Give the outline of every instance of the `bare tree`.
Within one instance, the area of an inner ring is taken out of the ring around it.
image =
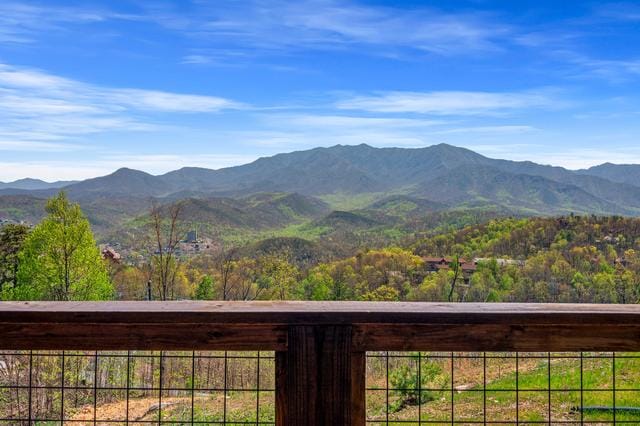
[[[221,292],[222,300],[229,300],[231,295],[232,286],[231,279],[231,275],[234,269],[237,254],[235,249],[226,250],[223,243],[218,263],[218,271],[220,275],[221,283]]]
[[[235,270],[235,276],[236,274],[234,300],[250,301],[255,300],[259,297],[263,290],[257,283],[258,265],[256,261],[252,259],[244,259],[239,261]]]
[[[238,247],[226,247],[222,243],[220,250],[215,257],[213,267],[215,274],[219,279],[217,286],[218,295],[221,300],[239,300],[248,301],[257,299],[260,295],[263,289],[257,285],[257,272],[258,266],[256,260],[240,257]]]
[[[456,284],[460,273],[461,267],[458,256],[455,256],[451,266],[452,266],[454,273],[453,277],[452,278],[450,289],[448,296],[448,302],[452,302]]]
[[[160,300],[169,300],[175,298],[175,285],[177,273],[179,269],[179,260],[176,256],[176,249],[180,241],[180,231],[179,226],[180,216],[183,206],[181,202],[176,203],[166,206],[159,206],[154,202],[151,207],[150,213],[155,249],[154,276],[159,292],[159,296]]]

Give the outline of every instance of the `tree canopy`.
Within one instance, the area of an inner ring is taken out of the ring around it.
[[[12,291],[13,288],[17,287],[19,259],[19,253],[29,232],[29,227],[21,224],[9,224],[0,228],[0,295],[5,291]]]
[[[59,301],[78,300],[104,300],[113,298],[114,290],[94,238],[88,221],[77,204],[70,202],[64,192],[60,193],[48,201],[46,207],[47,216],[28,235],[18,256],[19,264],[17,276],[17,284],[5,297],[17,300],[55,300]]]

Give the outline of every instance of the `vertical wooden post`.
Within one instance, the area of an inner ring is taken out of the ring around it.
[[[365,353],[352,351],[352,326],[289,326],[287,352],[276,352],[276,420],[278,426],[291,426],[295,425],[318,426],[330,425],[339,426],[363,426],[365,422]]]

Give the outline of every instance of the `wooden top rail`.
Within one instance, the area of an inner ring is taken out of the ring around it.
[[[640,305],[569,304],[505,303],[442,303],[420,302],[351,302],[265,301],[244,302],[198,301],[145,302],[133,301],[107,302],[31,302],[0,302],[0,322],[42,321],[51,322],[75,321],[181,323],[199,322],[263,324],[268,323],[289,324],[303,322],[319,324],[388,323],[403,323],[410,322],[427,323],[510,322],[517,321],[554,323],[558,321],[562,323],[596,322],[603,321],[615,323],[626,322],[636,322],[640,320]]]
[[[0,302],[0,349],[73,349],[258,350],[287,350],[287,331],[290,326],[346,326],[352,328],[352,349],[357,350],[532,351],[614,350],[640,350],[640,305],[431,303],[411,302],[205,302],[184,301],[176,302]]]

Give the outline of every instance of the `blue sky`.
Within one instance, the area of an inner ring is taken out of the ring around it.
[[[216,168],[245,163],[264,155],[329,145],[367,143],[374,146],[421,147],[443,142],[466,147],[488,156],[580,168],[604,162],[640,163],[640,2],[536,1],[390,1],[308,0],[288,1],[234,0],[118,1],[4,1],[0,2],[0,181],[32,176],[50,180],[83,178],[105,174],[123,166],[159,173],[189,165]]]

